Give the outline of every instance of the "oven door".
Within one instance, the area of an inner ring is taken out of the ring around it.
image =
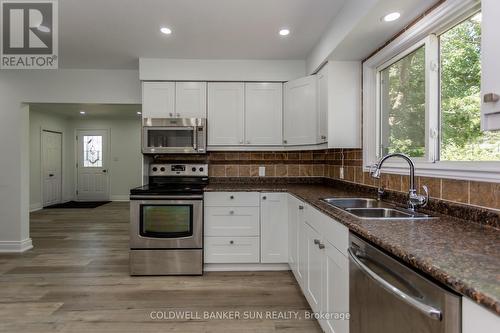
[[[198,149],[197,139],[198,140],[196,127],[190,126],[181,126],[175,127],[143,127],[142,152],[146,154],[178,153],[196,153]]]
[[[130,237],[130,245],[131,249],[198,249],[202,248],[203,209],[203,200],[201,199],[170,199],[166,200],[134,199],[131,200]]]

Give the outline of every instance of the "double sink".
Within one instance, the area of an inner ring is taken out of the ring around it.
[[[342,209],[348,213],[358,218],[365,219],[378,219],[382,220],[399,219],[406,219],[410,220],[417,219],[431,219],[435,217],[403,208],[397,207],[379,200],[367,198],[326,198],[321,200],[332,206]]]

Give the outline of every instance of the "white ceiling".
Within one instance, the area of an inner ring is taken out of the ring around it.
[[[84,119],[91,118],[111,118],[115,119],[136,118],[140,121],[142,117],[136,113],[141,110],[142,106],[137,104],[90,104],[56,103],[34,103],[30,105],[30,112],[41,112],[65,118],[80,118]],[[79,111],[85,111],[85,115],[81,115]]]
[[[380,0],[372,9],[336,48],[330,58],[336,60],[363,60],[401,30],[434,5],[439,0]],[[401,19],[391,22],[384,22],[380,19],[385,15],[394,11],[401,12]]]
[[[64,0],[59,2],[60,68],[76,68],[137,69],[139,57],[159,58],[214,59],[304,59],[323,33],[331,21],[347,0]],[[292,33],[286,38],[279,37],[278,32],[281,27],[288,27]],[[159,32],[160,26],[169,26],[173,31],[172,35],[166,36]]]

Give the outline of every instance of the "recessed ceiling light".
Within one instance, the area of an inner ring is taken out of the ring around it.
[[[280,35],[282,36],[286,36],[290,34],[290,30],[288,29],[281,29],[279,32]]]
[[[83,111],[78,112],[82,115],[85,115],[86,113],[86,112],[82,110]]]
[[[166,27],[163,27],[159,30],[164,34],[170,35],[172,32],[172,30],[171,29]]]
[[[137,111],[137,115],[142,115],[142,112],[141,111]]]
[[[396,20],[400,18],[401,14],[398,12],[393,12],[384,16],[383,19],[386,22],[391,22]]]

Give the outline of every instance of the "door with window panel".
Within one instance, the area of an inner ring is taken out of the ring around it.
[[[77,137],[78,156],[77,169],[77,199],[80,201],[104,201],[109,200],[109,174],[107,165],[108,153],[108,130],[77,130]]]

